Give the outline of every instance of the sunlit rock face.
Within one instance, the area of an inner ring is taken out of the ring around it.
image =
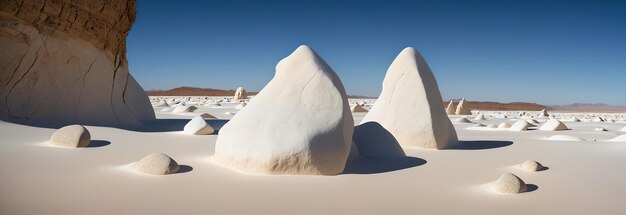
[[[96,0],[20,1],[0,0],[0,87],[0,118],[7,120],[17,120],[63,124],[76,123],[102,125],[138,125],[142,121],[156,118],[144,91],[129,73],[127,60],[125,39],[135,18],[135,0]]]

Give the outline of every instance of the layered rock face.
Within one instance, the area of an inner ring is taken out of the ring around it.
[[[215,148],[214,161],[226,166],[245,172],[259,174],[325,175],[334,175],[343,172],[351,148],[354,123],[343,85],[332,69],[308,46],[300,46],[291,55],[277,63],[275,76],[244,109],[240,111],[225,125],[220,129]]]
[[[135,18],[135,0],[66,0],[20,1],[0,0],[0,87],[0,118],[9,119],[52,122],[56,124],[76,123],[102,125],[137,125],[143,120],[155,119],[154,112],[144,91],[129,73],[126,55],[125,39]]]

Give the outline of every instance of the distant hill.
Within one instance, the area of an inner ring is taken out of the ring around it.
[[[184,86],[168,90],[152,90],[146,91],[148,96],[233,96],[236,90],[225,90],[208,88],[204,88],[190,87]],[[246,92],[250,95],[256,95],[258,92]]]
[[[556,105],[550,106],[550,109],[558,111],[567,112],[626,112],[626,106],[612,106],[607,104],[601,103],[572,103],[574,104],[564,105]]]
[[[505,103],[494,102],[480,101],[470,101],[470,108],[476,110],[484,110],[507,111],[523,110],[528,111],[538,111],[544,109],[549,109],[548,107],[540,104],[532,103],[519,102]],[[446,108],[449,102],[444,102],[444,108]],[[458,100],[454,102],[458,104]]]

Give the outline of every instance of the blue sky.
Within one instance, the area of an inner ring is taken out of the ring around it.
[[[551,105],[584,102],[626,105],[626,1],[405,1],[290,1],[173,1],[139,0],[137,4],[137,19],[127,39],[128,58],[131,72],[144,89],[168,89],[180,86],[227,89],[243,86],[250,91],[258,91],[273,77],[275,64],[302,44],[310,45],[334,69],[351,95],[377,96],[380,92],[383,78],[390,63],[403,48],[409,46],[417,48],[424,56],[436,77],[444,100],[463,97],[477,101],[525,101]]]

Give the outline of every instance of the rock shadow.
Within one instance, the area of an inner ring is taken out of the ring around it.
[[[190,172],[193,170],[193,167],[192,167],[188,165],[179,165],[179,170],[174,174],[180,174]]]
[[[182,131],[184,127],[191,119],[159,119],[144,121],[139,125],[126,126],[120,125],[103,124],[99,123],[81,122],[75,123],[52,121],[34,121],[14,119],[0,119],[0,120],[12,123],[43,128],[57,129],[67,125],[78,124],[86,126],[98,126],[116,128],[132,131],[143,132],[161,132]],[[228,119],[205,119],[205,121],[215,129],[217,133],[221,127],[229,121]]]
[[[368,122],[354,127],[353,140],[358,149],[360,155],[364,156],[381,157],[402,157],[407,156],[397,140],[390,132],[377,122]]]
[[[110,141],[102,140],[91,140],[88,146],[84,147],[87,148],[96,148],[106,146],[111,144],[111,142]]]
[[[538,188],[538,186],[534,184],[526,184],[527,188],[528,189],[524,192],[527,193],[532,192],[537,190]]]
[[[513,144],[513,142],[511,141],[505,141],[483,140],[476,140],[474,141],[460,141],[457,143],[449,146],[444,150],[482,150],[498,148],[509,146]]]
[[[423,165],[427,163],[427,161],[423,159],[415,157],[379,157],[357,156],[359,157],[352,158],[347,162],[345,170],[342,174],[374,174],[394,171]]]

